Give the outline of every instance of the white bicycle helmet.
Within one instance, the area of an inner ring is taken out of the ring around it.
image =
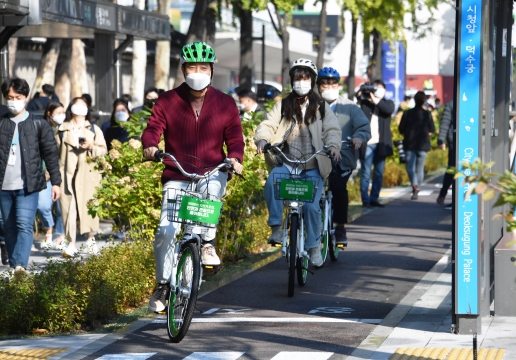
[[[289,74],[291,75],[293,69],[297,67],[304,67],[308,68],[313,74],[316,78],[318,73],[316,65],[312,62],[312,61],[308,59],[301,58],[296,60],[292,63],[290,67]]]

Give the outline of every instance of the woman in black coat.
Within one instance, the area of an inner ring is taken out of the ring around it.
[[[399,132],[404,136],[403,144],[407,157],[407,161],[406,166],[408,175],[410,179],[412,187],[412,200],[417,200],[419,191],[424,178],[424,166],[427,153],[431,148],[430,141],[430,135],[436,131],[431,112],[422,108],[426,101],[426,96],[424,92],[418,91],[414,97],[416,104],[414,108],[404,112],[399,127]]]

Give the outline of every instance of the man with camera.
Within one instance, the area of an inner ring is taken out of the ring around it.
[[[380,80],[375,80],[373,84],[367,83],[361,86],[357,95],[361,109],[369,120],[371,128],[371,139],[367,142],[367,146],[364,153],[363,148],[361,155],[361,177],[360,184],[362,203],[364,207],[385,207],[378,201],[382,183],[386,157],[393,155],[392,133],[390,127],[391,121],[391,117],[395,109],[395,105],[393,101],[384,99],[386,92],[385,84]],[[372,166],[374,169],[371,192],[369,194],[369,185],[371,170]]]

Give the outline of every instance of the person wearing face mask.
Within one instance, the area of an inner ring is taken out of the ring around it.
[[[59,127],[55,137],[58,145],[61,175],[64,180],[61,187],[62,193],[60,203],[66,238],[66,246],[62,253],[64,257],[73,257],[76,253],[77,218],[80,224],[79,233],[87,235],[87,250],[89,254],[96,254],[98,250],[94,236],[99,228],[99,218],[91,216],[88,212],[87,203],[95,195],[95,188],[100,186],[101,174],[95,168],[94,159],[107,154],[107,149],[105,140],[100,128],[92,123],[90,112],[84,99],[79,97],[72,99],[66,111],[65,121]]]
[[[111,143],[115,139],[123,143],[128,141],[129,137],[128,133],[120,124],[124,123],[128,121],[131,115],[131,111],[129,110],[128,103],[123,99],[116,99],[113,104],[113,109],[110,122],[110,126],[104,131],[104,137],[107,145],[108,151],[112,148]]]
[[[335,225],[335,233],[337,243],[347,246],[347,238],[345,226],[347,222],[349,201],[347,187],[347,183],[353,171],[356,167],[358,159],[358,152],[362,144],[367,142],[371,137],[371,131],[369,121],[363,112],[354,102],[343,97],[339,96],[339,87],[340,74],[334,69],[330,67],[325,67],[319,71],[317,79],[318,90],[322,97],[330,106],[333,112],[337,118],[342,132],[342,139],[344,142],[340,150],[341,158],[334,168],[329,177],[329,182],[333,195],[333,221]],[[351,143],[347,140],[351,138]]]
[[[186,80],[179,87],[161,94],[152,109],[152,114],[142,135],[142,140],[145,158],[153,159],[162,135],[165,143],[165,151],[175,156],[187,172],[193,173],[204,172],[204,169],[216,166],[223,162],[225,158],[230,158],[232,166],[237,173],[241,173],[243,169],[244,139],[239,113],[233,98],[211,86],[216,58],[213,48],[204,42],[191,42],[183,47],[180,56],[181,68]],[[169,290],[170,266],[164,266],[180,225],[167,220],[167,199],[164,195],[161,219],[154,243],[154,254],[156,265],[156,279],[158,284],[149,302],[149,310],[157,312],[164,310],[166,297]],[[189,185],[190,179],[182,175],[176,167],[165,161],[165,168],[162,175],[163,193],[167,194],[184,189]],[[208,193],[213,197],[219,198],[224,195],[229,173],[220,170],[202,184],[198,184],[198,191]],[[214,234],[202,234],[201,256],[203,264],[215,266],[221,263],[213,245]]]
[[[256,94],[252,90],[248,89],[243,89],[238,92],[239,101],[236,106],[240,109],[241,118],[243,121],[251,119],[253,113],[257,113],[260,112],[264,114],[265,110],[262,105],[258,104]]]
[[[261,154],[266,143],[284,148],[282,151],[296,159],[305,160],[324,146],[328,146],[335,161],[341,161],[340,153],[342,134],[338,121],[327,102],[323,101],[313,90],[316,84],[317,69],[311,60],[304,59],[298,59],[291,65],[289,73],[293,91],[285,98],[276,104],[256,129],[254,138],[257,148],[257,153]],[[324,185],[324,181],[330,174],[332,170],[331,160],[323,155],[313,159],[305,165],[301,175],[319,179],[316,194],[312,203],[306,203],[302,208],[303,213],[306,224],[306,232],[305,247],[308,251],[312,264],[316,267],[323,266],[323,261],[320,249],[320,235],[322,230],[321,211],[319,203]],[[265,196],[269,212],[268,224],[271,228],[272,233],[268,240],[269,244],[274,245],[283,241],[282,230],[283,201],[274,198],[274,178],[281,174],[288,176],[290,172],[286,164],[277,164],[272,157],[266,154],[265,158],[268,165],[273,167],[265,184]]]
[[[152,109],[156,101],[161,94],[165,92],[163,89],[158,89],[154,87],[147,89],[144,94],[144,102],[142,106],[137,107],[133,109],[133,114],[137,114],[144,110],[148,111]]]
[[[392,115],[395,109],[395,105],[393,101],[384,98],[386,91],[385,84],[380,80],[375,80],[373,84],[377,89],[374,93],[370,92],[368,96],[361,96],[360,90],[357,96],[360,100],[360,107],[370,122],[371,130],[371,138],[367,143],[367,147],[365,152],[365,156],[361,161],[361,167],[360,188],[363,207],[378,207],[383,208],[385,205],[379,202],[379,197],[382,185],[386,158],[393,155],[393,148],[391,128],[390,129]],[[369,194],[369,188],[370,176],[372,167],[374,168],[371,192]]]
[[[47,250],[51,249],[53,244],[53,228],[55,224],[55,235],[57,235],[57,240],[56,249],[62,250],[64,245],[64,230],[59,202],[60,201],[55,202],[56,208],[56,219],[54,223],[52,211],[53,204],[51,190],[50,177],[49,173],[45,169],[45,174],[47,182],[47,188],[39,192],[37,212],[43,224],[43,227],[47,229],[42,249]],[[43,119],[49,123],[53,130],[55,135],[57,133],[58,127],[65,121],[65,111],[62,104],[51,100],[47,105],[44,112]],[[46,168],[45,162],[43,162],[43,167]]]
[[[5,81],[0,88],[3,95],[7,102],[9,113],[0,119],[0,206],[3,219],[5,243],[9,258],[10,267],[15,269],[15,276],[26,271],[33,242],[33,227],[40,191],[44,189],[47,185],[42,164],[43,160],[50,175],[52,201],[58,201],[60,194],[61,176],[59,170],[57,149],[52,130],[47,122],[32,115],[25,108],[30,90],[26,80],[14,78]]]

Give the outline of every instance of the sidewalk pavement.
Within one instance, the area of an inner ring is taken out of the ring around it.
[[[450,333],[451,321],[451,265],[450,260],[451,250],[449,250],[356,349],[347,359],[352,360],[375,359],[447,359],[452,360],[473,359],[472,355],[468,355],[472,348],[473,335],[456,335]],[[121,338],[126,334],[148,324],[153,319],[140,319],[122,331],[110,334],[96,334],[19,339],[0,342],[0,359],[3,351],[10,350],[31,349],[48,352],[47,357],[32,357],[30,358],[67,359],[80,359]],[[478,336],[478,359],[516,359],[516,341],[514,341],[516,328],[516,318],[495,316],[482,318],[482,332]],[[409,201],[410,189],[404,188],[384,189],[381,196],[383,201],[398,198]],[[420,194],[420,200],[433,204],[438,193],[439,185],[431,182],[424,185]],[[366,214],[375,209],[367,209],[362,213]],[[39,255],[35,254],[33,259],[38,259]]]

